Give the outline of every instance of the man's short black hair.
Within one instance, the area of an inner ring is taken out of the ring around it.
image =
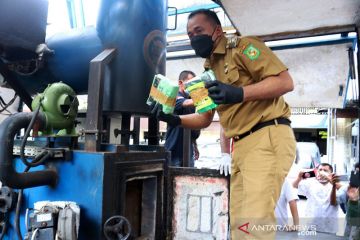
[[[213,11],[206,9],[199,9],[194,11],[189,14],[188,19],[189,20],[195,16],[199,14],[204,14],[211,23],[215,25],[221,25],[221,23],[216,13]]]
[[[328,166],[331,171],[331,174],[333,172],[333,168],[330,164],[326,163],[322,163],[318,165],[321,166]]]
[[[193,75],[194,77],[196,76],[195,73],[189,70],[186,70],[182,71],[179,75],[179,80],[178,78],[179,82],[181,80],[186,80],[189,74]]]
[[[358,161],[356,164],[355,162],[354,168],[357,169],[355,168],[360,168],[360,163]]]

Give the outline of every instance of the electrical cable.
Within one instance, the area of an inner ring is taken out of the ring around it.
[[[50,150],[45,150],[43,151],[38,155],[30,162],[27,161],[24,154],[25,146],[28,138],[38,115],[41,107],[41,100],[39,104],[39,105],[35,111],[33,116],[24,134],[23,140],[22,140],[21,144],[20,153],[20,157],[22,161],[26,166],[24,173],[29,171],[31,167],[34,167],[39,165],[43,163],[48,158],[53,156],[53,152]],[[17,236],[19,240],[23,240],[22,239],[20,228],[20,210],[22,199],[23,194],[23,190],[22,188],[19,192],[16,206],[15,217],[15,229]],[[32,235],[32,239],[35,239],[35,232],[39,230],[37,228]]]
[[[22,238],[20,228],[20,210],[22,198],[23,193],[23,189],[21,189],[18,194],[17,205],[16,204],[15,217],[15,223],[14,225],[16,234],[18,238],[18,240],[22,240]],[[27,167],[24,172],[27,172],[30,168],[31,167]]]
[[[50,150],[45,150],[43,151],[32,160],[34,161],[28,162],[31,167],[35,167],[40,165],[44,163],[48,158],[53,157],[53,152]]]
[[[6,105],[6,104],[3,98],[0,96],[0,104],[2,105]]]
[[[31,120],[26,130],[23,138],[21,143],[20,152],[20,157],[23,163],[28,167],[32,167],[35,165],[33,165],[29,162],[26,159],[24,153],[26,143],[34,124],[37,116],[38,116],[41,106],[41,104],[40,103],[38,107],[36,110],[33,115]]]
[[[4,218],[3,220],[0,224],[1,226],[2,224],[2,228],[0,236],[0,240],[2,240],[4,237],[7,230],[8,214],[6,213],[4,214]]]
[[[19,192],[16,206],[15,215],[15,229],[18,239],[18,240],[22,240],[22,238],[20,228],[20,210],[22,199],[23,194],[23,190],[22,188]],[[44,161],[49,157],[52,156],[52,152],[51,151],[47,151],[51,153],[49,154],[47,154],[42,158],[39,160]],[[27,166],[24,171],[24,172],[28,172],[30,170],[31,166]],[[39,159],[37,158],[36,158],[31,162],[35,164],[36,164],[35,159]]]
[[[23,194],[23,190],[22,188],[19,192],[16,206],[15,217],[15,229],[18,239],[18,240],[22,240],[22,238],[20,228],[20,210],[22,199]],[[26,167],[24,171],[24,172],[28,172],[32,166],[37,166],[39,162],[43,163],[45,160],[52,156],[53,156],[53,152],[48,150],[45,150],[34,158],[31,162],[27,162],[25,159],[25,162],[29,163],[29,166]],[[30,123],[28,127],[29,130],[30,125],[34,123],[31,123],[30,121]],[[39,108],[37,109],[37,113],[40,108],[40,105]],[[38,115],[35,112],[34,116]],[[25,138],[26,134],[25,133],[24,139],[26,139],[27,137]],[[34,117],[33,117],[31,121],[33,121]]]
[[[13,98],[7,103],[6,104],[2,98],[1,98],[0,102],[1,102],[2,109],[0,109],[0,113],[1,113],[6,110],[8,112],[11,114],[7,109],[9,106],[13,104],[16,99],[18,95],[15,93]]]
[[[25,228],[27,232],[29,231],[28,224],[28,218],[29,208],[27,208],[25,214]]]
[[[39,228],[36,228],[33,233],[31,239],[31,240],[35,240],[36,234],[39,230]]]

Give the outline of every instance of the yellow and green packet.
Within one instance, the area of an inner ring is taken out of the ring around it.
[[[189,94],[193,101],[196,108],[196,112],[201,113],[207,112],[208,111],[217,107],[217,104],[214,103],[212,99],[208,96],[208,91],[205,87],[205,82],[208,81],[212,81],[216,79],[215,76],[214,72],[211,70],[207,70],[200,75],[195,77],[189,81],[185,83],[186,90]]]
[[[159,102],[162,106],[162,111],[167,114],[170,114],[174,112],[175,105],[176,103],[176,99],[179,89],[178,83],[169,79],[164,76],[160,74],[156,74],[154,77],[147,102],[148,105],[152,105],[155,102]]]

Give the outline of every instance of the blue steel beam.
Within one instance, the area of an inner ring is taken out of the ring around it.
[[[209,4],[198,6],[189,7],[180,9],[177,10],[177,14],[183,14],[192,12],[199,9],[209,9],[220,8],[220,6],[219,5],[214,3],[215,4]],[[175,10],[171,10],[169,11],[168,12],[168,16],[172,16],[176,14],[176,12]]]

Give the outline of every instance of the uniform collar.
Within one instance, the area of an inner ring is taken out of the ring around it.
[[[219,42],[218,43],[218,44],[212,54],[225,54],[226,52],[227,38],[223,35],[222,35]]]
[[[225,54],[226,52],[227,38],[223,34],[220,38],[220,40],[214,50],[210,57],[214,55],[215,54]],[[210,59],[208,57],[205,61],[204,66],[205,69],[209,69],[211,65],[210,63]]]

